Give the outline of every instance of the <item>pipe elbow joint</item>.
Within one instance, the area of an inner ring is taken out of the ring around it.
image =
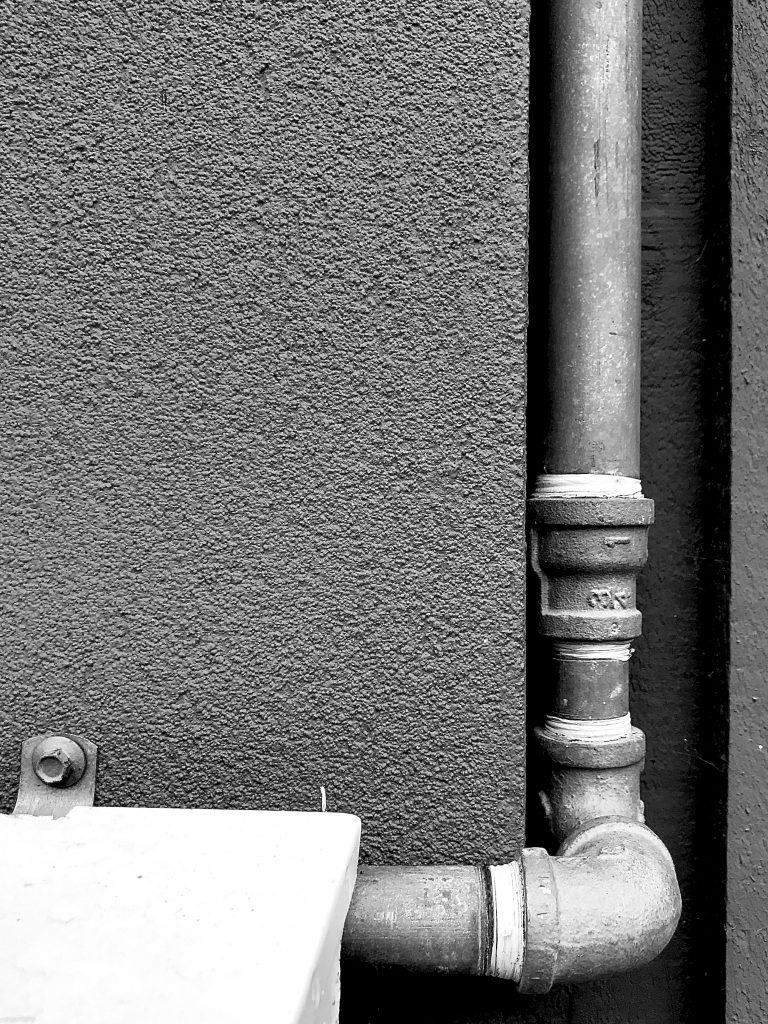
[[[556,982],[580,982],[634,969],[654,959],[667,945],[675,931],[681,912],[681,897],[671,856],[658,836],[639,822],[620,818],[605,818],[591,821],[567,838],[555,857],[538,848],[525,849],[522,856],[522,872],[525,897],[525,925],[524,956],[519,991],[529,993],[544,993]]]
[[[554,857],[539,847],[524,850],[520,859],[494,867],[361,867],[346,923],[343,944],[346,955],[369,963],[396,965],[413,970],[483,975],[512,980],[522,993],[545,993],[556,983],[585,981],[637,968],[655,958],[671,940],[681,912],[681,899],[672,859],[662,841],[647,827],[629,818],[609,817],[594,819],[571,833]]]

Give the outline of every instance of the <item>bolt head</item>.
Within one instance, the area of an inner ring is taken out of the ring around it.
[[[32,766],[38,778],[47,785],[66,788],[79,782],[85,772],[86,764],[86,755],[80,745],[70,738],[62,736],[50,736],[39,742],[32,753]]]

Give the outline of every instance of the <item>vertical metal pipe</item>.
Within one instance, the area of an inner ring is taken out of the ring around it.
[[[555,0],[550,10],[551,82],[551,226],[549,351],[550,415],[545,470],[549,474],[605,474],[639,478],[640,292],[640,118],[641,0]]]
[[[642,733],[632,728],[628,710],[628,665],[632,639],[640,633],[641,619],[635,605],[636,576],[647,557],[647,530],[653,519],[653,503],[642,498],[639,481],[640,363],[641,97],[642,0],[558,0],[550,5],[551,131],[550,143],[549,422],[544,469],[532,501],[531,560],[542,582],[540,629],[552,642],[555,689],[553,707],[538,735],[553,766],[545,802],[554,835],[560,838],[597,814],[642,819],[639,785],[644,749]]]

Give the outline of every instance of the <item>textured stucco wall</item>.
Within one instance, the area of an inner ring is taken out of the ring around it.
[[[493,859],[510,855],[522,840],[524,367],[526,237],[527,7],[523,1],[422,3],[116,4],[21,2],[6,8],[3,27],[5,112],[2,381],[2,727],[0,731],[0,789],[6,810],[13,802],[20,739],[46,727],[84,732],[102,747],[97,799],[104,804],[319,809],[324,785],[329,808],[362,815],[364,857],[388,861]]]
[[[364,857],[387,860],[495,860],[522,843],[523,729],[523,464],[527,89],[527,7],[525,3],[395,5],[339,3],[189,7],[182,5],[17,4],[6,14],[4,84],[11,101],[3,204],[6,319],[0,353],[3,382],[2,637],[3,728],[0,732],[0,786],[5,809],[12,805],[20,738],[46,728],[82,731],[101,745],[100,803],[317,808],[325,785],[329,808],[362,815]],[[502,999],[465,985],[408,991],[346,978],[345,1001],[355,1021],[393,1005],[400,1021],[427,995],[440,1018],[496,1020]]]
[[[768,963],[765,956],[768,927],[768,695],[766,691],[766,626],[768,616],[768,349],[766,345],[768,213],[768,12],[762,3],[733,0],[732,238],[733,392],[732,425],[732,579],[728,853],[727,960],[728,1024],[745,1024],[768,1019]]]

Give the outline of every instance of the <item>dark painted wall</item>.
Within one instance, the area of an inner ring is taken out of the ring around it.
[[[2,574],[2,803],[12,806],[21,738],[44,728],[81,731],[101,745],[100,803],[319,809],[322,785],[330,807],[363,817],[365,857],[387,861],[496,859],[511,855],[522,841],[524,384],[528,12],[523,0],[382,5],[375,3],[110,4],[16,3],[5,11],[4,273]]]
[[[768,1019],[768,787],[768,708],[765,639],[768,616],[768,347],[766,343],[768,215],[768,12],[762,3],[734,0],[733,73],[732,220],[733,411],[732,518],[732,572],[728,886],[727,1021],[731,1024],[747,1024]]]

